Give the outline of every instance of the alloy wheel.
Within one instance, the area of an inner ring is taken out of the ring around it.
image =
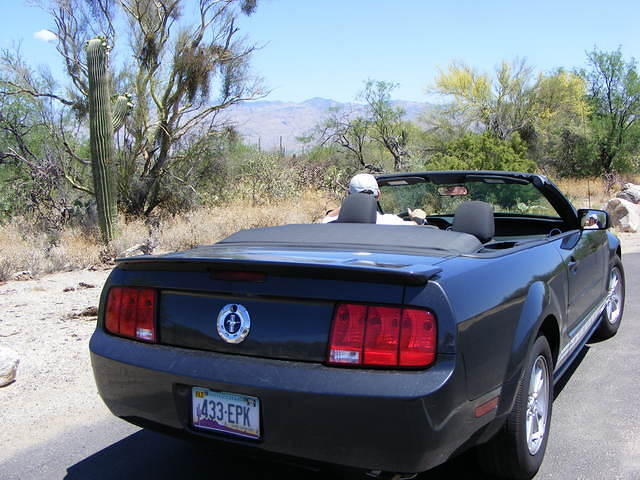
[[[539,355],[536,359],[533,365],[530,378],[527,402],[526,421],[526,434],[528,450],[531,455],[535,455],[539,450],[544,440],[547,427],[547,421],[549,406],[549,370],[545,356]]]

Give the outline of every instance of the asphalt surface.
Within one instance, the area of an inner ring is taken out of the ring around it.
[[[556,387],[550,438],[545,459],[536,479],[621,479],[640,480],[640,383],[637,376],[640,371],[640,325],[637,320],[640,313],[640,301],[637,294],[640,277],[640,253],[633,253],[622,257],[626,275],[627,296],[622,326],[614,338],[602,343],[590,343],[583,349],[578,363]],[[53,440],[37,445],[9,459],[3,459],[0,444],[0,480],[56,479],[173,479],[177,478],[220,479],[339,479],[340,474],[303,470],[298,467],[234,457],[223,451],[194,445],[186,441],[139,429],[115,418],[106,418],[92,425],[68,430]],[[460,478],[487,479],[477,471],[471,457],[467,455],[457,458],[434,470],[418,476],[421,480]],[[15,435],[28,435],[27,431]]]

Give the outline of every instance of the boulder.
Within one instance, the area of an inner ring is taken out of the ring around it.
[[[15,272],[12,277],[13,280],[20,281],[32,280],[33,279],[33,275],[31,271],[27,270],[23,271]]]
[[[19,359],[16,352],[6,347],[0,346],[0,388],[11,383],[15,380]]]
[[[616,227],[623,232],[637,232],[640,228],[640,206],[621,198],[614,198],[607,203],[606,210],[610,216],[611,226]]]
[[[151,255],[159,243],[157,238],[152,237],[148,237],[143,243],[135,245],[119,253],[118,257],[126,257],[142,255]]]
[[[624,189],[615,196],[621,199],[626,200],[634,204],[640,204],[640,185],[630,184],[632,183],[628,183],[624,185]]]

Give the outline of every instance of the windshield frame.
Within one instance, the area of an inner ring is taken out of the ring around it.
[[[428,171],[426,172],[416,172],[381,175],[376,177],[380,186],[392,187],[409,184],[427,182],[437,185],[445,185],[464,184],[472,182],[531,185],[536,188],[555,210],[559,216],[570,229],[579,229],[577,211],[569,201],[551,181],[545,175],[516,172],[492,171]],[[553,218],[548,216],[531,214],[506,214],[500,211],[499,216]]]

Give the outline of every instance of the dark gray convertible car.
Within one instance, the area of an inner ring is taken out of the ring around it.
[[[336,222],[327,224],[293,225],[241,231],[216,244],[180,253],[119,259],[103,290],[97,327],[90,344],[94,374],[102,398],[114,414],[134,424],[171,433],[216,441],[248,454],[260,452],[365,470],[377,477],[399,478],[430,469],[473,447],[481,466],[498,477],[528,479],[535,475],[542,462],[550,430],[553,387],[592,336],[606,338],[616,334],[623,313],[624,279],[619,239],[607,231],[609,219],[603,210],[576,210],[555,185],[542,175],[505,172],[449,171],[378,176],[381,193],[378,203],[371,194],[348,195]],[[376,210],[407,217],[407,208],[420,208],[429,213],[425,225],[376,225]]]

